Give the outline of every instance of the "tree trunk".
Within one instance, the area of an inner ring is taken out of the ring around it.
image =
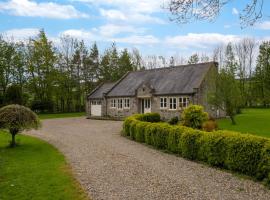
[[[10,147],[12,147],[12,148],[16,146],[16,142],[15,137],[18,132],[18,130],[16,129],[10,129],[10,132],[12,136],[12,141],[11,139]]]
[[[230,116],[230,117],[232,124],[232,125],[236,125],[236,123],[233,115]]]

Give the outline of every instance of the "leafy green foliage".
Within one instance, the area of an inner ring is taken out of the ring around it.
[[[190,127],[198,129],[201,129],[204,122],[208,120],[208,114],[205,112],[204,111],[202,106],[198,105],[190,105],[183,111],[181,119],[184,126]]]
[[[178,124],[179,120],[179,118],[177,117],[173,117],[167,122],[171,125],[175,125]]]
[[[10,86],[7,89],[5,96],[5,103],[8,104],[17,104],[22,105],[23,103],[23,97],[22,88],[18,85],[14,84]]]
[[[12,139],[11,146],[15,146],[15,135],[20,132],[24,130],[35,129],[39,128],[40,124],[39,120],[36,114],[30,110],[30,109],[23,106],[17,105],[7,105],[9,106],[2,107],[0,110],[0,128],[4,129],[8,129],[12,136]]]
[[[159,149],[165,149],[171,152],[176,153],[188,159],[203,161],[211,165],[227,169],[257,178],[259,180],[263,180],[270,185],[270,140],[266,138],[251,135],[228,131],[219,131],[207,132],[182,126],[173,126],[163,122],[152,123],[154,122],[141,121],[144,119],[143,115],[135,115],[130,117],[126,118],[123,128],[126,136],[130,135],[131,139],[151,145]]]
[[[158,122],[162,121],[160,119],[160,114],[158,113],[148,113],[139,115],[138,114],[138,118],[142,121],[151,122]]]
[[[38,113],[47,113],[45,112],[49,113],[54,111],[53,110],[54,104],[52,100],[36,100],[32,101],[31,105],[31,109]]]
[[[188,61],[188,64],[195,64],[199,62],[199,57],[197,53],[192,55],[191,55]]]
[[[263,42],[260,46],[259,51],[259,55],[257,61],[257,65],[256,65],[254,81],[255,85],[254,89],[255,97],[260,101],[258,102],[264,106],[270,105],[270,57],[270,43],[269,41],[267,42]]]

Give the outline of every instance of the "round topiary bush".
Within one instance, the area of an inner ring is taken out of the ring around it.
[[[184,110],[181,117],[183,125],[189,127],[191,127],[197,129],[201,129],[204,122],[208,120],[208,113],[204,111],[203,107],[199,105],[190,105]]]
[[[32,111],[30,109],[23,106],[12,104],[14,105],[9,105],[1,108],[0,111],[0,128],[3,129],[8,129],[11,135],[12,135],[12,139],[10,145],[12,147],[16,146],[15,137],[18,133],[24,131],[22,130],[36,129],[40,127],[40,122],[37,115]]]

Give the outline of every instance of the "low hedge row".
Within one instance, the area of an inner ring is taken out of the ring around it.
[[[251,135],[228,131],[224,131],[206,132],[182,126],[173,126],[163,122],[159,122],[157,114],[149,114],[145,115],[139,114],[127,118],[124,122],[122,135],[127,136],[136,141],[148,144],[160,149],[165,149],[169,151],[180,155],[188,159],[202,161],[211,165],[248,175],[265,182],[270,186],[270,140],[266,138]]]

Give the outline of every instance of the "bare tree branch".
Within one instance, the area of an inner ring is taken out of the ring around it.
[[[171,13],[170,20],[182,24],[191,23],[189,22],[204,20],[210,21],[214,21],[221,12],[223,7],[227,4],[233,0],[169,0],[169,2],[162,7],[167,10]],[[248,0],[246,7],[241,11],[239,16],[240,20],[241,27],[244,28],[248,26],[253,26],[258,19],[262,17],[262,9],[264,4],[264,0]]]

